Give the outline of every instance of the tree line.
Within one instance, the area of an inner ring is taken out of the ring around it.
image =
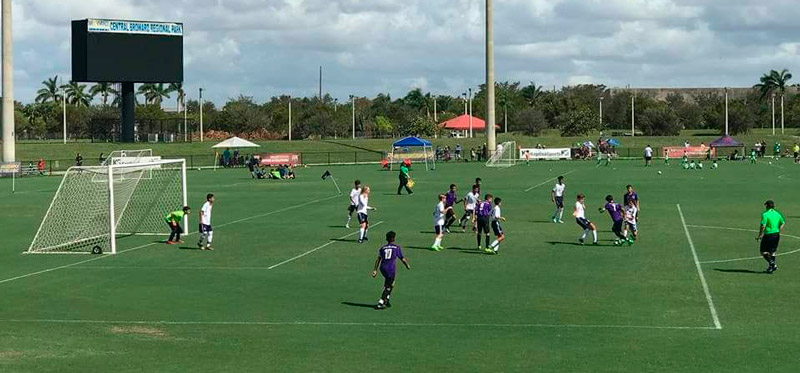
[[[382,93],[374,97],[352,97],[342,102],[328,95],[309,97],[276,96],[261,104],[245,94],[228,99],[221,108],[209,101],[202,103],[204,129],[222,131],[253,138],[279,139],[288,137],[290,102],[293,138],[328,138],[352,136],[354,121],[356,136],[382,137],[446,135],[437,123],[462,115],[469,110],[467,92],[460,95],[436,95],[415,88],[397,99]],[[647,135],[678,135],[681,129],[703,129],[723,131],[725,118],[724,91],[700,93],[688,97],[673,93],[660,101],[650,93],[631,90],[612,90],[603,85],[577,85],[548,90],[532,82],[526,85],[516,82],[499,82],[496,86],[496,121],[502,131],[537,135],[546,129],[558,129],[563,136],[580,136],[596,130],[630,130],[632,106],[631,101],[635,102],[636,129]],[[44,80],[33,104],[16,103],[16,126],[18,135],[34,138],[62,132],[62,108],[65,102],[68,130],[71,137],[86,137],[112,132],[118,127],[120,95],[113,83],[100,83],[90,86],[72,82],[58,86],[58,76]],[[772,99],[784,99],[783,110],[788,127],[800,124],[800,94],[786,94],[792,75],[785,69],[766,72],[746,95],[730,98],[728,106],[729,130],[732,135],[745,133],[754,128],[772,126]],[[139,123],[149,123],[148,132],[181,132],[185,108],[192,130],[198,131],[200,104],[197,100],[188,100],[181,84],[141,84],[137,90],[136,118]],[[486,87],[482,84],[472,96],[472,114],[485,119]],[[162,104],[174,99],[176,109],[165,111]]]

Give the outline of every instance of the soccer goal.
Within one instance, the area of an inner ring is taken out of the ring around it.
[[[101,164],[102,166],[106,166],[111,163],[118,163],[122,162],[127,163],[141,163],[147,161],[143,158],[147,157],[148,158],[153,156],[152,149],[140,149],[136,150],[117,150],[113,151],[105,158]],[[123,160],[118,160],[119,158],[123,158]]]
[[[513,140],[509,142],[505,142],[497,146],[496,150],[492,153],[485,166],[492,167],[510,167],[516,165],[517,155],[517,149],[516,144]]]
[[[170,212],[187,205],[186,164],[184,159],[158,160],[152,162],[109,164],[105,166],[71,167],[67,170],[27,253],[117,253],[117,237],[133,235],[166,235],[168,228],[164,218]],[[188,215],[182,223],[188,234]]]

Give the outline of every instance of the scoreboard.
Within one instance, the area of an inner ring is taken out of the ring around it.
[[[183,82],[183,23],[136,21],[101,19],[72,20],[72,80],[76,82],[152,83]]]

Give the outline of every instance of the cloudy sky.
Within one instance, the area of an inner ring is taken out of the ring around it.
[[[316,95],[319,65],[325,68],[324,91],[343,100],[350,94],[369,96],[386,91],[396,98],[414,87],[435,93],[456,95],[483,82],[483,48],[484,25],[483,0],[14,0],[15,99],[30,103],[45,77],[70,75],[70,19],[101,18],[177,21],[185,23],[185,85],[192,99],[201,85],[217,104],[242,93],[263,100],[278,94]],[[764,70],[787,68],[794,71],[800,60],[800,8],[794,0],[495,0],[496,79],[536,83],[548,87],[582,83],[643,87],[751,86]]]

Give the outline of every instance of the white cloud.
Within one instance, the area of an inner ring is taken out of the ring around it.
[[[211,99],[220,101],[240,93],[262,100],[278,94],[312,94],[316,90],[318,66],[325,66],[325,90],[342,99],[352,93],[366,97],[382,91],[401,98],[409,88],[419,87],[440,94],[456,95],[483,82],[484,62],[483,0],[14,0],[14,14],[17,99],[30,102],[43,79],[70,70],[70,20],[93,17],[184,21],[186,33],[184,41],[186,86],[190,93],[203,86]],[[535,82],[548,87],[590,82],[609,85],[658,86],[687,86],[710,85],[749,86],[768,68],[796,68],[800,46],[795,38],[800,30],[800,9],[793,0],[776,0],[760,3],[747,0],[710,1],[706,0],[496,0],[495,9],[497,79]]]

